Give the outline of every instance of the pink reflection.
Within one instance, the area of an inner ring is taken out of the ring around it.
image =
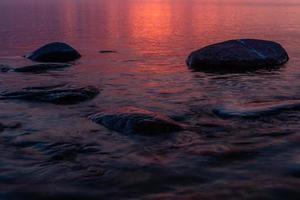
[[[137,1],[130,6],[130,15],[129,22],[130,20],[131,37],[136,40],[143,41],[151,42],[155,42],[159,43],[159,42],[167,40],[172,33],[173,28],[171,20],[171,5],[172,5],[170,1]]]
[[[219,0],[206,1],[202,0],[95,0],[86,1],[82,0],[53,0],[49,1],[43,0],[30,0],[26,1],[20,0],[2,0],[0,6],[1,11],[0,25],[6,28],[0,30],[1,47],[0,55],[19,55],[36,48],[50,41],[65,41],[78,48],[86,58],[94,58],[99,49],[116,49],[122,51],[128,60],[135,59],[130,56],[135,54],[139,58],[158,59],[159,55],[164,58],[173,57],[183,59],[192,50],[211,43],[232,38],[247,37],[266,38],[275,40],[288,46],[300,42],[288,40],[287,35],[295,35],[299,29],[299,16],[298,1],[290,0],[283,4],[280,0],[269,1],[249,0],[243,1],[231,0],[227,1]],[[19,12],[13,13],[8,10],[13,7]]]

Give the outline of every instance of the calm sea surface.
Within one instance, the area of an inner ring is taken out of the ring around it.
[[[0,100],[0,123],[11,126],[0,133],[0,199],[71,199],[181,199],[300,199],[300,110],[277,110],[274,106],[292,101],[299,105],[300,94],[300,0],[117,0],[0,0],[0,64],[19,66],[30,63],[21,56],[49,42],[63,41],[77,49],[84,56],[68,69],[39,74],[0,73],[0,92],[17,90],[24,87],[66,84],[81,86],[92,85],[100,89],[101,93],[93,100],[70,106],[62,106],[11,100]],[[291,58],[288,64],[277,70],[238,74],[210,74],[194,71],[185,66],[185,59],[191,51],[212,43],[234,38],[254,38],[274,40],[282,44],[287,50]],[[124,106],[134,106],[165,114],[189,126],[191,130],[162,136],[150,137],[117,133],[91,122],[87,117],[92,113],[108,108],[116,108]],[[213,111],[242,113],[246,115],[267,107],[272,110],[272,114],[247,119],[240,117],[224,118]],[[99,50],[116,50],[114,54],[100,54]]]

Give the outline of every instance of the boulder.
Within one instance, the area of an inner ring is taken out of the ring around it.
[[[81,55],[73,48],[67,44],[58,42],[54,42],[46,45],[40,48],[28,55],[26,57],[31,60],[39,62],[66,62],[73,61],[81,57]]]
[[[93,121],[104,126],[109,129],[126,134],[139,134],[154,135],[179,131],[183,129],[181,125],[176,122],[168,117],[164,115],[146,110],[134,107],[124,107],[119,109],[106,111],[102,113],[97,114],[91,117]]]
[[[19,67],[14,69],[15,72],[33,73],[37,73],[44,72],[51,70],[55,70],[70,67],[71,65],[72,64],[62,63],[39,63],[41,64],[36,64],[25,66]]]
[[[187,59],[186,62],[188,66],[197,70],[209,71],[213,72],[224,71],[249,71],[261,69],[267,69],[275,67],[281,65],[285,63],[290,59],[285,49],[279,44],[275,42],[263,40],[251,39],[241,39],[239,40],[231,40],[207,46],[199,50],[192,52]]]
[[[0,97],[0,99],[4,100],[5,99],[16,99],[28,101],[39,102],[44,102],[56,104],[74,104],[91,99],[98,95],[99,91],[98,89],[92,86],[80,87],[81,88],[65,87],[56,86],[50,87],[52,86],[49,86],[45,87],[35,87],[25,88],[19,91],[2,93]]]

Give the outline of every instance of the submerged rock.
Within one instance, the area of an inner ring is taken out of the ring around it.
[[[167,116],[156,113],[142,109],[134,107],[125,107],[123,108],[109,111],[92,116],[92,120],[97,123],[102,125],[109,129],[119,132],[127,134],[139,134],[154,135],[163,133],[167,133],[179,131],[183,129],[182,126],[168,117]]]
[[[11,122],[13,123],[5,124],[0,123],[0,132],[4,131],[6,129],[16,129],[21,127],[23,125],[21,123],[17,122]]]
[[[71,88],[67,87],[61,88],[58,86],[52,86],[54,87],[48,86],[50,87],[35,87],[25,88],[20,91],[14,92],[2,93],[0,97],[0,99],[17,99],[29,101],[45,102],[49,103],[58,104],[74,104],[91,99],[98,95],[99,92],[98,89],[92,86],[88,86],[79,88]]]
[[[4,125],[0,123],[0,132],[4,131],[5,127]]]
[[[32,53],[26,56],[28,58],[34,61],[43,62],[66,62],[73,61],[81,57],[81,55],[73,48],[67,44],[58,42],[54,42],[56,43],[51,43],[44,46],[38,49]]]
[[[31,73],[35,73],[44,72],[50,70],[54,70],[64,68],[70,67],[71,65],[72,64],[60,63],[39,63],[41,64],[36,64],[25,66],[19,67],[14,69],[15,72],[22,72],[27,73],[25,72]]]
[[[285,100],[287,101],[269,103],[267,104],[258,104],[247,106],[233,108],[219,107],[213,110],[214,113],[218,116],[222,118],[232,118],[236,117],[245,118],[254,118],[268,116],[279,114],[283,112],[284,111],[296,110],[300,110],[300,100]]]
[[[7,72],[11,70],[12,69],[8,66],[4,65],[0,65],[0,72]]]
[[[251,39],[242,39],[238,40],[231,40],[216,44],[210,45],[199,50],[192,52],[189,56],[186,61],[188,66],[199,70],[216,72],[221,71],[250,71],[265,68],[272,68],[281,65],[285,63],[289,60],[289,56],[283,47],[279,44],[275,42],[263,40]]]

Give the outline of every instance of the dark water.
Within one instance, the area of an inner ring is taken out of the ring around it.
[[[0,63],[18,66],[28,62],[20,56],[48,42],[61,41],[69,43],[81,52],[83,56],[74,67],[59,71],[37,74],[0,73],[0,92],[9,91],[31,86],[42,86],[54,84],[93,85],[102,90],[100,95],[92,101],[70,106],[63,106],[7,100],[0,102],[0,122],[10,127],[0,133],[0,199],[191,199],[300,199],[300,113],[299,109],[300,91],[300,0],[239,1],[235,0],[75,0],[0,0]],[[288,64],[277,70],[240,74],[209,74],[192,71],[185,66],[185,59],[191,51],[208,44],[232,38],[257,38],[274,40],[281,43],[289,52],[291,59]],[[111,107],[135,106],[166,114],[193,129],[163,136],[149,137],[116,133],[94,123],[88,119],[89,114]],[[99,54],[99,50],[116,50],[111,54]]]

